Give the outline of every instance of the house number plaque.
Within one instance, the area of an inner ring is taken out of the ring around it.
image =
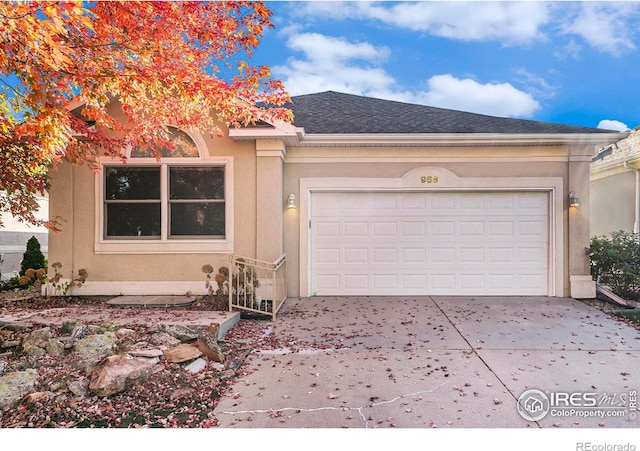
[[[438,176],[434,176],[430,175],[428,176],[422,176],[421,178],[421,182],[430,184],[439,182],[439,180]]]

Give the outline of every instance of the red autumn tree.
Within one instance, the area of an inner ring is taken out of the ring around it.
[[[219,125],[242,126],[257,120],[290,120],[290,111],[282,107],[289,98],[281,82],[272,78],[267,67],[248,64],[265,30],[273,26],[270,12],[262,2],[196,1],[191,2],[141,1],[78,2],[10,1],[0,3],[0,171],[0,214],[8,212],[29,223],[39,223],[33,214],[35,195],[48,189],[48,171],[58,163],[64,161],[96,168],[99,154],[118,156],[125,146],[159,147],[169,145],[166,126],[170,124],[215,135],[220,133]],[[107,106],[117,101],[126,120],[115,120]],[[270,105],[267,110],[257,105]]]

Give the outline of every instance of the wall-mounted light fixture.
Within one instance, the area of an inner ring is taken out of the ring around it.
[[[579,207],[580,203],[579,204],[579,199],[574,191],[571,191],[569,194],[569,206],[572,207]]]
[[[295,209],[297,208],[296,203],[296,197],[294,193],[290,193],[288,196],[287,201],[287,209]]]

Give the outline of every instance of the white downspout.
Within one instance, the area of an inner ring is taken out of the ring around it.
[[[630,166],[628,161],[624,161],[623,164],[626,169],[635,171],[635,204],[634,225],[633,230],[634,234],[640,234],[640,169],[636,169]]]

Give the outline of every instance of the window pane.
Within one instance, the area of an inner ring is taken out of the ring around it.
[[[105,167],[106,188],[105,190],[106,200],[129,200],[160,199],[160,167],[115,167]]]
[[[160,237],[161,208],[159,203],[110,203],[106,205],[106,231],[107,237],[120,237],[147,236]]]
[[[175,145],[175,149],[171,149],[167,147],[160,148],[158,150],[162,157],[199,157],[198,149],[195,143],[188,134],[181,130],[172,127],[168,127],[169,133],[169,138]],[[131,157],[140,158],[155,158],[155,155],[148,149],[134,148],[131,153]]]
[[[171,236],[186,236],[190,235],[203,236],[225,236],[225,204],[221,202],[219,203],[173,203],[170,205],[171,209]]]
[[[170,167],[170,199],[224,199],[224,167]]]

